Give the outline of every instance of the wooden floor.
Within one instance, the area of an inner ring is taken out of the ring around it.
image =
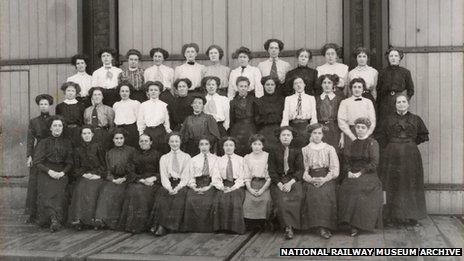
[[[462,219],[450,216],[431,216],[421,221],[422,226],[415,228],[401,228],[380,230],[376,233],[362,234],[355,238],[350,237],[341,232],[336,234],[329,240],[324,240],[311,233],[296,233],[295,239],[288,241],[283,239],[282,233],[249,233],[245,235],[217,234],[171,234],[160,238],[156,238],[149,234],[132,235],[127,233],[108,231],[95,231],[91,230],[78,232],[68,229],[63,230],[56,233],[51,233],[46,229],[41,229],[33,225],[24,224],[25,217],[20,214],[11,214],[7,216],[0,215],[0,260],[132,260],[267,260],[288,259],[279,257],[279,248],[284,247],[320,247],[325,248],[340,247],[359,247],[363,248],[380,247],[445,247],[462,248],[464,244],[464,227]],[[461,257],[426,258],[422,257],[392,258],[370,257],[363,260],[462,260]],[[312,260],[333,260],[338,258],[330,257],[313,257]],[[337,259],[354,260],[359,260],[359,257],[341,257]]]

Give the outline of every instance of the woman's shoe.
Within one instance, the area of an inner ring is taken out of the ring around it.
[[[331,232],[324,228],[320,228],[319,230],[319,234],[322,238],[326,239],[330,239],[332,235]]]
[[[155,236],[160,237],[158,236],[163,236],[167,234],[167,232],[166,228],[162,227],[164,226],[159,225],[158,228],[155,233]]]
[[[289,240],[293,238],[294,234],[293,230],[291,226],[287,226],[285,229],[285,239]]]
[[[357,228],[353,227],[351,229],[350,235],[351,237],[355,237],[359,234],[359,230]]]

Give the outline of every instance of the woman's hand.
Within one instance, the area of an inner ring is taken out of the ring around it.
[[[344,148],[344,142],[345,144],[344,140],[344,136],[342,133],[339,143],[339,147],[340,149]]]
[[[362,173],[360,172],[355,173],[349,172],[348,173],[348,178],[358,178],[360,177]]]
[[[32,161],[32,157],[30,156],[28,157],[27,158],[26,166],[30,168],[30,166],[31,168],[33,164]]]
[[[124,176],[123,178],[113,179],[112,182],[116,184],[121,184],[126,181],[126,179]]]

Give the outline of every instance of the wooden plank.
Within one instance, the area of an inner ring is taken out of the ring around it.
[[[68,20],[67,13],[66,9],[70,9],[67,5],[67,0],[56,0],[54,5],[55,13],[55,17],[56,29],[55,33],[56,45],[56,57],[66,57],[67,53],[67,46],[62,44],[64,42],[66,43],[67,36],[66,27],[67,23],[68,25]],[[76,30],[77,32],[77,23],[75,23]],[[73,0],[68,2],[72,4]],[[77,37],[74,41],[77,42]],[[72,56],[73,54],[69,55]]]
[[[182,14],[182,42],[180,43],[190,43],[192,40],[192,25],[193,27],[192,20],[192,11],[191,13],[192,8],[192,4],[191,0],[182,0],[182,8],[181,6]]]
[[[264,50],[263,45],[263,44],[266,39],[263,39],[263,35],[262,34],[264,27],[270,27],[270,25],[268,24],[263,24],[264,17],[263,16],[263,1],[261,0],[253,0],[251,3],[251,10],[255,10],[254,12],[255,14],[251,16],[251,33],[253,36],[251,39],[251,43],[250,48],[253,50]]]
[[[430,137],[440,137],[440,119],[441,115],[440,108],[440,101],[435,97],[440,97],[440,88],[435,87],[441,85],[440,80],[440,64],[436,62],[429,62],[428,65],[428,80],[430,88],[428,88],[429,92],[429,97],[428,104],[429,108],[437,108],[429,111],[429,124],[428,128],[430,133]],[[440,140],[432,138],[429,142],[429,158],[430,166],[429,173],[431,173],[430,177],[429,182],[434,183],[439,183],[441,174],[440,161],[435,159],[440,158]],[[428,54],[429,58],[427,59],[430,61],[439,61],[439,54]]]
[[[464,15],[464,2],[461,0],[452,0],[451,15],[451,21],[453,21],[452,25],[451,23],[452,29],[452,45],[458,46],[461,45],[462,47],[464,40],[464,36],[463,38],[464,33],[462,27],[464,23],[463,19]]]
[[[251,19],[252,15],[251,4],[252,0],[241,0],[241,19],[239,23],[241,24],[241,36],[242,34],[240,46],[244,46],[250,48],[252,43],[252,40],[253,36],[251,32],[251,25],[252,27]],[[272,7],[271,4],[267,4],[271,7]],[[271,33],[272,35],[272,31],[270,31]]]
[[[272,0],[272,29],[272,37],[280,39],[284,38],[283,37],[283,30],[284,32],[283,23],[283,10],[281,9],[285,8],[282,2],[282,0]],[[290,28],[286,28],[286,30],[290,30]]]
[[[432,46],[436,46],[440,45],[440,12],[439,14],[440,8],[440,1],[428,1],[428,45]]]
[[[267,1],[263,0],[261,4],[262,8],[262,13],[258,14],[261,16],[262,22],[262,29],[261,38],[258,38],[257,41],[260,41],[262,45],[263,44],[265,40],[266,40],[273,37],[273,16],[272,18],[273,10],[272,1]],[[262,50],[262,46],[261,48],[258,48],[258,50]]]
[[[201,53],[204,53],[208,47],[208,46],[212,44],[214,40],[214,21],[216,17],[216,16],[213,11],[213,0],[202,0],[201,2],[202,10],[200,11],[200,15],[202,27],[201,29],[202,35],[201,43],[202,43],[200,50]],[[218,17],[222,18],[222,16]]]
[[[417,20],[415,9],[416,11],[416,0],[405,0],[405,10],[409,10],[405,13],[405,25],[404,23],[405,29],[404,27],[405,33],[405,45],[403,46],[417,46],[417,39],[416,32],[417,34],[416,22],[416,18]]]
[[[146,0],[142,0],[141,3],[142,9],[140,15],[142,23],[142,27],[137,29],[132,30],[142,31],[142,42],[138,50],[143,53],[148,53],[154,43],[161,43],[160,39],[152,39],[154,31],[160,32],[164,30],[162,23],[155,23],[161,19],[161,17],[156,17],[161,11],[161,6],[159,1]],[[155,10],[160,10],[156,13],[152,13],[152,5],[157,5]],[[139,16],[136,13],[135,16]]]
[[[440,126],[440,135],[438,136],[440,141],[440,183],[451,183],[452,167],[453,164],[452,159],[452,124],[453,120],[452,118],[453,104],[449,101],[452,101],[452,89],[455,88],[452,84],[452,70],[449,68],[451,60],[451,54],[443,53],[439,55],[440,69],[440,84],[438,85],[440,89],[440,116],[439,120]]]
[[[192,2],[191,7],[191,12],[192,20],[190,28],[191,28],[192,36],[192,42],[194,42],[198,44],[200,48],[200,53],[204,49],[203,38],[203,34],[207,32],[203,32],[202,19],[202,10],[209,7],[207,7],[203,6],[203,0],[199,1]],[[205,43],[208,44],[210,43]]]
[[[2,25],[2,30],[0,30],[0,57],[2,57],[2,59],[10,59],[10,25],[9,18],[10,14],[9,9],[9,5],[10,1],[0,1],[0,22]]]
[[[417,46],[427,46],[428,44],[428,6],[429,5],[424,2],[416,5],[416,11],[415,9],[416,17],[416,26],[417,30],[416,35],[416,40]]]
[[[282,3],[283,7],[283,35],[282,39],[285,44],[285,49],[292,50],[296,48],[302,48],[295,45],[295,23],[294,19],[291,18],[295,16],[296,9],[300,8],[297,5],[295,8],[295,2],[293,1],[285,1],[285,3]]]
[[[9,8],[10,15],[9,17],[9,21],[10,31],[9,38],[11,47],[10,52],[10,58],[20,58],[20,49],[18,48],[20,45],[20,37],[19,33],[20,29],[19,18],[19,2],[17,1],[10,1]]]
[[[316,2],[315,0],[311,0],[311,1],[306,0],[305,5],[306,14],[305,18],[306,24],[306,31],[305,29],[306,37],[306,43],[308,48],[320,49],[323,45],[318,44],[317,38],[318,38],[316,31],[317,25],[316,21],[317,13],[320,11],[316,9]]]
[[[305,0],[295,0],[294,17],[293,16],[294,22],[294,41],[295,49],[300,49],[298,48],[306,47],[307,45],[305,38],[306,29],[305,18],[306,20],[305,5]],[[287,16],[286,19],[288,19]]]
[[[425,193],[426,201],[427,213],[432,214],[439,214],[439,202],[440,200],[439,195],[439,191],[426,191]]]
[[[63,56],[69,57],[79,52],[79,41],[80,43],[79,34],[79,29],[81,21],[79,21],[78,16],[78,0],[68,1],[63,0],[61,3],[64,6],[66,18],[65,25],[60,25],[60,28],[63,28],[65,31],[65,47],[64,45],[65,52]],[[83,48],[81,45],[81,49]]]
[[[133,37],[132,41],[133,41],[131,46],[129,46],[129,49],[134,48],[140,50],[143,48],[143,38],[144,30],[141,28],[144,28],[145,24],[143,24],[142,17],[142,12],[143,8],[142,5],[142,1],[139,1],[135,0],[133,1],[132,2],[132,12],[133,10],[132,17],[133,23],[131,29],[133,32]],[[154,42],[159,42],[159,37],[157,40],[155,37]]]
[[[454,217],[444,216],[431,216],[431,218],[437,227],[442,236],[449,247],[456,248],[461,248],[464,244],[464,235],[462,232],[464,229],[463,225],[458,218]]]
[[[227,41],[227,32],[228,34],[227,28],[228,24],[227,17],[228,17],[227,10],[227,4],[226,0],[215,0],[212,2],[213,8],[214,19],[213,28],[213,42],[217,44],[222,47],[224,51],[224,55],[223,60],[225,64],[228,64],[230,50]]]
[[[29,4],[27,0],[20,0],[19,3],[19,11],[17,15],[19,20],[19,44],[15,46],[20,48],[18,48],[20,52],[19,57],[24,58],[30,58],[29,51],[29,23],[28,4]]]
[[[119,24],[118,22],[119,32],[119,48],[120,52],[125,52],[131,48],[132,44],[133,34],[132,25],[133,21],[132,14],[132,1],[128,0],[119,0],[118,3],[119,9],[118,7]],[[151,32],[146,33],[151,35]]]
[[[181,49],[183,41],[182,42],[183,34],[183,24],[181,23],[182,19],[182,0],[173,0],[172,3],[173,21],[177,21],[172,23],[172,45],[170,49],[166,49],[171,53],[181,53]],[[169,46],[166,47],[169,48]]]
[[[327,26],[327,42],[331,42],[339,44],[341,46],[343,43],[343,27],[342,23],[343,19],[343,5],[342,0],[332,0],[327,2],[327,12],[326,16]]]
[[[439,213],[442,214],[451,214],[451,196],[449,192],[447,191],[439,191],[440,198],[439,205]]]
[[[464,171],[463,161],[464,157],[463,153],[464,147],[464,143],[463,139],[464,135],[463,131],[464,127],[463,119],[464,111],[462,107],[464,95],[462,86],[464,86],[463,80],[464,69],[463,54],[453,54],[451,67],[452,75],[451,93],[452,101],[452,133],[452,178],[451,182],[460,184],[464,183],[464,178],[462,174]]]
[[[229,57],[231,57],[231,55],[239,46],[240,48],[241,38],[241,28],[240,23],[235,23],[227,22],[228,34]],[[239,21],[241,18],[241,11],[240,7],[241,5],[241,1],[228,1],[227,6],[228,13],[227,18],[228,16],[229,21]],[[229,64],[231,68],[235,61],[231,60],[230,59]]]
[[[162,4],[166,1],[158,0],[153,0],[152,3],[152,43],[150,44],[154,44],[156,46],[162,46],[162,31],[165,30],[164,28],[159,25],[162,25],[163,14],[162,9]],[[143,23],[142,26],[143,28]]]
[[[452,24],[456,22],[452,20],[452,0],[441,0],[440,2],[439,0],[440,6],[440,45],[446,46],[451,45],[452,45],[452,37],[453,39],[452,30]]]
[[[390,44],[394,46],[405,46],[406,42],[405,35],[405,22],[406,17],[405,0],[398,0],[389,2],[389,12],[390,18],[389,20],[390,28],[389,32]]]
[[[464,213],[464,192],[462,191],[449,191],[452,205],[451,203],[451,208],[450,213],[456,215],[463,215]]]
[[[162,1],[162,5],[161,8],[162,8],[161,37],[162,38],[161,45],[162,46],[168,50],[172,49],[172,38],[173,31],[172,27],[174,22],[173,18],[172,1]],[[144,52],[148,53],[149,49],[151,49],[151,47],[145,49]],[[147,45],[150,46],[152,45]]]
[[[47,47],[48,51],[47,53],[47,57],[54,58],[58,57],[57,54],[57,33],[56,35],[57,27],[57,19],[56,0],[47,0],[46,6],[47,10],[47,24],[46,22],[47,28]]]
[[[316,26],[316,45],[321,47],[326,43],[328,43],[328,39],[327,30],[328,30],[327,23],[328,25],[327,18],[328,20],[327,13],[327,1],[323,0],[315,0],[316,2],[316,22],[315,20]],[[340,19],[342,18],[338,18],[336,19]]]
[[[48,58],[48,40],[47,19],[47,5],[41,1],[41,4],[37,4],[37,24],[38,30],[37,28],[38,36],[38,58]]]
[[[416,112],[418,116],[422,118],[427,127],[429,126],[429,105],[428,103],[429,99],[428,95],[429,95],[428,77],[427,79],[428,71],[428,54],[416,54],[416,78],[414,83],[415,85],[415,99],[417,106]],[[429,183],[429,176],[432,174],[429,172],[430,164],[428,155],[429,153],[429,141],[418,146],[422,156],[424,171],[424,182]],[[413,54],[408,54],[409,56]]]

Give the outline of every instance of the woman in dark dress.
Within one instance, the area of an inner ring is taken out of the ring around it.
[[[307,48],[302,48],[297,51],[296,56],[298,60],[298,65],[295,69],[291,70],[286,74],[284,86],[283,91],[283,95],[288,96],[294,94],[293,83],[295,78],[302,78],[305,83],[305,93],[313,96],[320,95],[322,92],[320,85],[317,84],[317,70],[309,67],[309,63],[312,59],[312,55],[311,51]]]
[[[256,97],[248,93],[248,90],[250,83],[249,79],[247,77],[239,76],[236,81],[236,85],[238,90],[238,95],[236,95],[230,103],[230,135],[236,138],[238,141],[236,152],[238,155],[243,156],[251,152],[248,145],[248,140],[250,136],[256,133],[256,128],[254,120],[255,115],[256,101]]]
[[[380,165],[379,169],[384,191],[386,191],[386,205],[384,217],[388,223],[394,222],[395,223],[416,225],[419,219],[427,217],[424,187],[424,180],[422,160],[417,144],[418,145],[429,140],[428,131],[424,123],[420,117],[408,111],[409,106],[408,97],[402,93],[396,99],[396,113],[391,114],[382,121],[379,133],[379,142],[383,148],[381,156]]]
[[[270,75],[262,78],[261,82],[264,88],[264,96],[256,100],[255,118],[256,126],[257,124],[258,133],[263,135],[266,140],[266,146],[265,150],[268,150],[277,145],[279,141],[275,134],[280,128],[280,124],[282,119],[282,114],[284,107],[284,98],[280,94],[276,92],[278,80],[277,78],[271,78]]]
[[[325,239],[329,239],[332,235],[330,231],[337,229],[337,211],[336,188],[335,180],[339,174],[339,161],[334,147],[322,141],[323,135],[323,130],[325,127],[321,124],[317,123],[308,126],[308,133],[310,136],[310,143],[302,149],[304,168],[303,180],[304,202],[302,208],[302,225],[303,229],[317,229],[320,236]]]
[[[127,133],[122,129],[115,129],[112,135],[114,147],[106,153],[106,161],[107,171],[105,180],[98,198],[95,216],[95,229],[107,228],[115,230],[118,228],[118,224],[123,202],[126,194],[127,180],[135,171],[134,163],[134,158],[136,151],[133,147],[124,144]]]
[[[275,205],[277,217],[280,224],[285,230],[285,239],[293,239],[294,229],[300,229],[301,225],[301,208],[303,197],[303,193],[301,183],[301,177],[304,169],[301,151],[289,147],[295,132],[292,127],[286,126],[281,127],[279,136],[280,144],[270,152],[268,160],[269,174],[271,178],[271,197]]]
[[[180,150],[181,142],[181,137],[179,133],[173,132],[168,136],[168,143],[171,149],[171,151],[160,158],[160,176],[162,187],[158,191],[156,195],[152,213],[152,225],[151,232],[158,236],[165,235],[168,231],[180,231],[184,216],[185,202],[187,190],[187,185],[189,181],[188,172],[186,171],[188,162],[191,158],[190,155]]]
[[[183,231],[192,232],[213,232],[213,208],[216,195],[216,189],[213,188],[212,179],[212,174],[219,158],[215,155],[210,153],[211,142],[206,138],[201,138],[199,141],[200,154],[190,159],[186,171],[186,175],[189,176],[187,193],[185,203],[185,209],[183,223]]]
[[[334,148],[339,156],[340,154],[340,149],[341,141],[342,137],[340,128],[338,126],[338,122],[337,117],[340,104],[343,99],[343,97],[338,94],[334,92],[334,86],[337,86],[339,78],[336,74],[326,74],[319,77],[319,83],[323,90],[322,94],[316,96],[316,104],[317,116],[318,122],[324,126],[328,130],[324,133],[323,140]]]
[[[407,69],[399,65],[404,56],[403,52],[396,48],[390,47],[385,54],[389,65],[381,71],[380,70],[377,87],[377,116],[378,122],[380,122],[391,114],[396,112],[395,101],[397,94],[406,94],[409,101],[414,94],[414,86],[410,71]]]
[[[65,220],[65,212],[67,201],[66,189],[68,184],[68,175],[72,168],[73,162],[73,150],[71,142],[62,135],[65,124],[63,118],[59,116],[52,116],[49,120],[49,128],[51,132],[50,136],[40,141],[37,146],[34,152],[33,163],[38,170],[37,177],[37,224],[40,226],[50,226],[51,233],[60,229]]]
[[[174,87],[175,98],[171,104],[168,104],[168,109],[170,117],[172,130],[177,131],[181,129],[182,125],[187,117],[193,113],[192,102],[193,98],[191,94],[188,93],[188,91],[191,86],[191,81],[187,78],[182,78],[176,80],[173,85]]]
[[[73,194],[69,211],[68,220],[77,230],[81,230],[85,226],[93,226],[96,207],[99,192],[103,183],[103,178],[106,173],[105,152],[100,143],[94,141],[94,132],[93,127],[87,125],[82,126],[81,134],[82,140],[81,144],[74,152],[74,169],[73,174],[77,181],[74,187]]]
[[[155,195],[160,186],[159,164],[160,154],[152,146],[153,143],[150,136],[146,134],[142,134],[139,139],[140,151],[134,155],[134,159],[135,171],[128,178],[128,185],[125,194],[119,223],[121,229],[131,233],[140,233],[146,231],[150,228],[150,215],[153,205],[155,199]]]
[[[243,209],[243,205],[245,197],[245,192],[243,188],[245,175],[245,167],[243,157],[236,155],[234,152],[236,145],[236,141],[231,137],[226,137],[223,143],[223,149],[226,154],[218,159],[214,168],[212,176],[212,184],[217,189],[213,212],[213,225],[215,231],[229,231],[241,234],[245,233],[245,226]]]
[[[193,157],[199,153],[198,143],[202,137],[207,137],[211,144],[212,151],[216,151],[216,142],[220,139],[220,135],[217,123],[213,116],[203,112],[204,106],[206,103],[206,97],[199,95],[193,95],[191,105],[193,109],[193,114],[187,117],[184,122],[180,131],[181,136],[183,141],[183,150]]]
[[[50,106],[53,105],[53,97],[47,94],[40,94],[35,99],[40,111],[40,115],[30,120],[27,135],[27,153],[26,151],[27,161],[26,163],[29,168],[29,175],[27,191],[25,214],[28,215],[27,223],[34,223],[36,219],[37,205],[37,177],[38,173],[36,168],[33,165],[33,157],[36,146],[42,140],[50,135],[50,130],[47,122],[50,117],[49,110],[50,112]]]
[[[62,84],[61,89],[64,93],[66,99],[61,103],[57,104],[55,109],[56,115],[60,115],[64,118],[66,126],[64,133],[65,137],[71,140],[73,147],[79,147],[81,140],[80,133],[80,129],[84,122],[83,117],[84,112],[85,108],[83,103],[78,102],[76,98],[80,91],[79,85],[73,82],[66,82]]]
[[[377,175],[377,169],[379,161],[379,147],[378,142],[366,134],[371,124],[369,118],[360,118],[355,121],[355,126],[357,138],[353,143],[349,152],[346,153],[347,157],[346,165],[348,174],[339,188],[338,201],[338,223],[346,223],[350,225],[350,235],[355,236],[359,233],[358,229],[369,231],[374,231],[375,227],[382,227],[382,206],[383,200],[382,189],[382,185]]]

